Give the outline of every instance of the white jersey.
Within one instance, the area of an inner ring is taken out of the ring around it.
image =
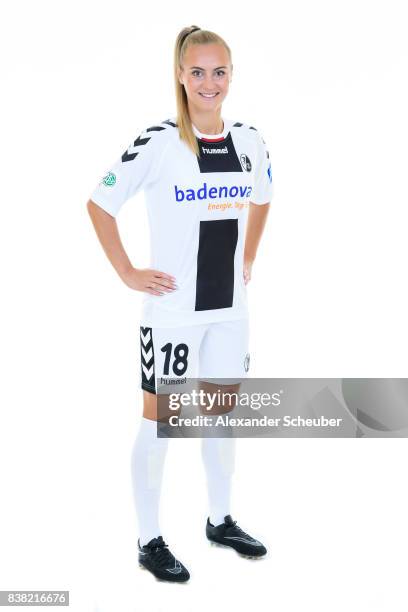
[[[270,202],[272,195],[272,174],[266,143],[255,127],[225,119],[223,132],[215,135],[203,134],[193,125],[201,155],[197,157],[180,137],[174,117],[144,130],[122,155],[107,171],[89,198],[115,218],[124,203],[138,192],[144,190],[150,228],[151,248],[150,267],[174,276],[178,289],[160,296],[144,293],[141,325],[148,327],[173,327],[243,318],[248,315],[246,288],[243,276],[243,262],[245,234],[249,203],[264,204]]]

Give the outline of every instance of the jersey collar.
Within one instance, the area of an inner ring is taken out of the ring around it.
[[[217,142],[221,141],[225,139],[229,131],[229,120],[223,118],[223,131],[218,134],[205,134],[199,131],[193,123],[192,128],[195,135],[201,140],[208,142]]]

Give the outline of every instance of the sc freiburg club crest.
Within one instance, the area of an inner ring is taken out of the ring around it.
[[[249,158],[246,154],[241,154],[240,157],[241,164],[243,169],[248,172],[250,172],[252,168],[252,166],[251,162]]]

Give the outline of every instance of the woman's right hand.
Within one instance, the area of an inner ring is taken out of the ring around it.
[[[166,293],[171,293],[178,288],[175,283],[175,277],[160,271],[152,269],[142,269],[132,268],[122,275],[122,279],[129,288],[155,295],[162,295]]]

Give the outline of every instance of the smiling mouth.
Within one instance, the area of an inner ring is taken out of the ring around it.
[[[199,95],[205,98],[210,99],[216,97],[216,94],[217,96],[219,92],[218,92],[211,94],[206,94],[199,92]]]

